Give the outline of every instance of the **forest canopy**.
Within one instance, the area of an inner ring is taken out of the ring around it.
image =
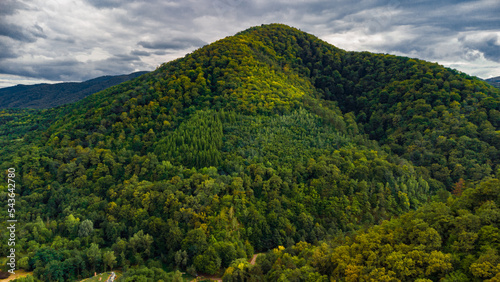
[[[251,28],[197,50],[183,58],[161,65],[157,70],[91,95],[76,103],[46,110],[5,110],[0,113],[1,170],[16,169],[16,215],[21,223],[16,244],[19,268],[33,272],[34,278],[44,281],[66,281],[89,277],[95,272],[121,268],[124,282],[144,279],[180,281],[179,272],[223,275],[225,281],[276,281],[385,280],[464,281],[493,278],[500,272],[497,239],[497,219],[500,135],[500,90],[478,79],[433,63],[392,55],[344,51],[299,30],[278,24]],[[6,233],[0,233],[0,255],[7,256]],[[0,202],[7,207],[7,183],[1,183]],[[246,262],[255,253],[261,253],[255,266]],[[5,208],[0,213],[6,219]]]

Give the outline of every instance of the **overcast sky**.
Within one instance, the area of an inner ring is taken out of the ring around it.
[[[297,0],[185,0],[181,1],[145,0],[0,0],[0,87],[44,82],[81,81],[107,74],[123,74],[141,70],[153,70],[162,63],[180,57],[202,46],[250,27],[266,23],[284,23],[315,35],[336,46],[346,50],[375,52],[409,56],[436,62],[482,78],[500,76],[500,0],[461,1],[411,0],[369,0],[356,2],[347,0],[319,0],[315,1]]]

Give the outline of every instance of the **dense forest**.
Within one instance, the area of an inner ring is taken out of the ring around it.
[[[96,93],[76,103],[45,110],[5,110],[0,113],[0,162],[2,170],[15,169],[15,205],[18,222],[16,249],[18,268],[33,272],[33,277],[20,280],[75,281],[109,269],[122,269],[121,281],[184,281],[181,273],[218,275],[226,281],[477,281],[500,278],[499,232],[500,178],[500,90],[477,78],[432,63],[404,57],[341,50],[309,34],[284,25],[274,24],[255,27],[218,41],[137,78]],[[6,179],[1,185],[0,203],[6,208],[11,198]],[[1,257],[8,256],[7,232],[0,233]],[[247,261],[255,253],[262,253],[254,266]],[[3,219],[8,217],[7,209],[0,210]]]

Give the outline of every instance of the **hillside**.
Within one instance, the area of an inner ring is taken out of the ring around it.
[[[183,58],[164,64],[156,70],[59,108],[30,113],[30,119],[46,126],[31,128],[28,120],[18,123],[23,133],[12,132],[0,149],[1,169],[15,168],[20,190],[16,191],[17,217],[23,220],[23,241],[19,243],[19,265],[43,280],[69,280],[111,267],[132,267],[123,277],[133,282],[143,276],[155,280],[168,280],[179,273],[165,273],[162,268],[210,274],[226,274],[226,280],[255,275],[266,281],[303,274],[313,281],[354,278],[364,264],[375,266],[364,260],[337,268],[334,259],[316,260],[317,249],[350,248],[350,238],[362,229],[369,230],[391,218],[410,217],[433,201],[468,201],[459,195],[483,186],[497,194],[500,188],[492,178],[499,177],[500,121],[500,91],[481,80],[425,61],[389,55],[344,51],[299,30],[278,24],[254,27],[201,48]],[[475,263],[482,263],[488,252],[473,234],[450,233],[415,221],[413,228],[427,232],[420,237],[380,239],[394,251],[394,261],[414,248],[444,259],[445,267],[422,271],[412,262],[404,262],[413,275],[393,275],[389,266],[375,265],[396,279],[421,278],[438,279],[453,271],[459,271],[469,279],[493,277],[495,270],[483,275],[469,269]],[[271,251],[264,262],[257,259],[258,268],[246,267],[243,261],[254,253]],[[449,216],[468,216],[461,208],[477,214],[471,205],[465,204]],[[471,243],[475,248],[470,257],[461,254]],[[496,229],[495,217],[481,224]],[[2,191],[1,202],[7,206],[7,194]],[[5,245],[7,233],[1,233],[0,239]],[[397,222],[389,226],[401,233]],[[422,247],[411,245],[420,239]],[[449,255],[456,260],[449,266]]]
[[[135,78],[148,72],[136,72],[131,74],[112,76],[104,76],[81,82],[73,82],[50,84],[20,85],[4,88],[0,88],[0,108],[23,108],[42,109],[49,108],[77,101],[82,99],[92,94],[121,83]]]
[[[487,79],[485,81],[497,88],[500,88],[500,77],[495,77]]]
[[[497,281],[500,277],[500,258],[498,248],[499,224],[492,217],[498,218],[500,214],[498,207],[500,198],[498,193],[500,181],[496,179],[482,183],[478,186],[467,190],[461,197],[450,199],[446,203],[438,202],[430,203],[419,209],[405,214],[399,218],[395,218],[346,238],[338,238],[315,245],[302,242],[288,249],[276,248],[265,256],[260,256],[254,266],[240,260],[232,264],[225,272],[223,281],[241,281],[241,277],[245,277],[249,282],[253,279],[262,279],[266,281],[333,281],[405,281],[444,281],[448,282],[467,281]]]

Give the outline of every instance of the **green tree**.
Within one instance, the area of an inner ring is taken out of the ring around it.
[[[210,246],[202,255],[199,255],[194,258],[194,265],[198,271],[209,274],[216,274],[219,269],[221,265],[221,260],[214,248]]]
[[[129,239],[129,244],[130,246],[133,250],[133,255],[137,254],[141,256],[141,258],[143,253],[146,259],[150,257],[151,255],[151,246],[154,240],[153,237],[148,234],[143,234],[145,233],[141,230],[135,234],[134,235],[134,236]]]
[[[102,255],[103,264],[104,268],[104,272],[106,272],[106,266],[107,266],[112,270],[117,261],[115,255],[113,251],[105,251]]]
[[[90,247],[87,250],[86,254],[89,264],[92,265],[92,272],[94,272],[97,264],[101,261],[102,255],[101,251],[98,245],[94,243],[91,243]]]
[[[88,220],[84,220],[80,225],[78,232],[78,236],[81,237],[86,237],[91,235],[93,231],[93,223],[91,220],[87,219]]]

